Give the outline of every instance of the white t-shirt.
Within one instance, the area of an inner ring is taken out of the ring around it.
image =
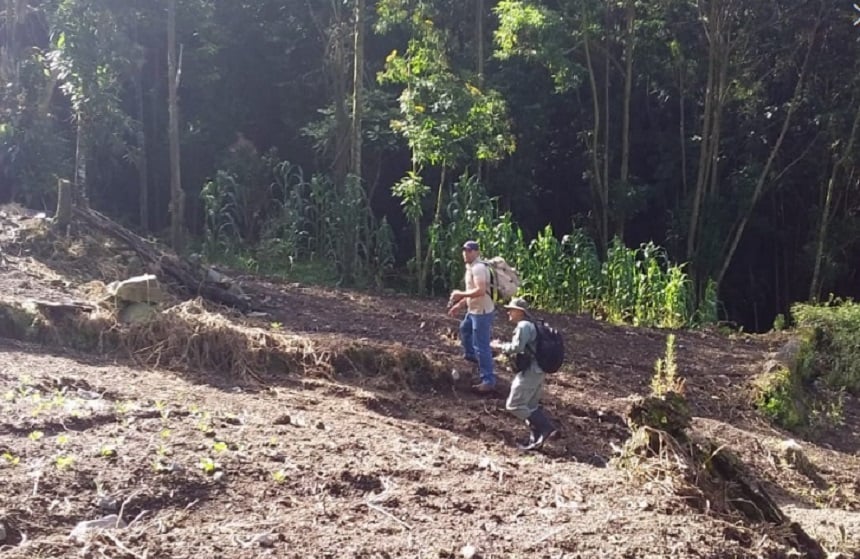
[[[476,287],[475,278],[482,274],[486,280],[485,284],[489,290],[490,277],[489,271],[484,263],[476,260],[471,264],[466,264],[465,281],[465,289],[468,291]],[[467,309],[469,313],[476,314],[485,314],[494,311],[495,307],[494,302],[487,291],[481,296],[467,299]]]

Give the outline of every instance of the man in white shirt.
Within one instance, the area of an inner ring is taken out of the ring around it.
[[[481,380],[473,389],[480,393],[492,392],[495,388],[496,378],[490,344],[493,322],[495,314],[495,305],[489,293],[490,279],[490,271],[480,259],[479,244],[475,241],[471,240],[464,243],[462,250],[463,258],[466,265],[465,280],[465,289],[452,291],[449,301],[451,305],[448,314],[454,318],[461,309],[466,308],[466,314],[460,324],[460,337],[465,359],[478,364]]]

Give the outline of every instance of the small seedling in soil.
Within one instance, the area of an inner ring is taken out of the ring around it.
[[[37,441],[44,437],[44,433],[41,431],[36,430],[29,433],[28,438],[33,441]]]
[[[280,484],[286,482],[287,475],[285,471],[283,469],[272,472],[272,477],[275,482]]]
[[[213,450],[219,453],[223,452],[227,450],[228,450],[228,444],[224,442],[220,441],[213,443]]]
[[[117,452],[116,448],[112,445],[105,445],[101,447],[99,453],[101,457],[108,458],[114,458],[117,456]]]
[[[279,322],[272,322],[270,325],[270,329],[274,331],[280,331],[283,329],[283,325]]]
[[[166,428],[160,431],[160,435],[162,439],[166,439],[170,438],[171,434],[171,430]]]
[[[5,461],[5,463],[9,465],[14,466],[18,465],[20,461],[20,458],[8,452],[4,452],[2,457]]]
[[[69,436],[65,434],[61,434],[56,436],[56,444],[60,446],[64,446],[65,445],[69,442]]]
[[[212,475],[221,467],[218,463],[214,461],[210,458],[205,458],[200,461],[199,465],[206,475]]]
[[[74,463],[74,457],[68,456],[58,456],[55,461],[55,466],[56,464],[57,469],[64,470],[70,468]]]
[[[166,408],[166,402],[158,400],[154,404],[155,409],[159,412],[162,422],[167,421],[170,415],[170,410]]]

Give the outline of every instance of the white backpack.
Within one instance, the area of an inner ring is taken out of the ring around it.
[[[490,277],[489,293],[492,299],[497,302],[507,301],[516,294],[520,284],[520,279],[516,269],[511,266],[500,255],[487,260],[480,261],[487,266]]]

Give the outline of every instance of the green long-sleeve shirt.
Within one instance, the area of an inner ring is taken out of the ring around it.
[[[516,326],[512,338],[511,342],[501,344],[500,351],[512,358],[517,354],[526,352],[531,358],[529,366],[524,370],[519,372],[529,373],[534,372],[543,373],[533,356],[536,350],[537,330],[533,322],[526,320],[520,320]]]

